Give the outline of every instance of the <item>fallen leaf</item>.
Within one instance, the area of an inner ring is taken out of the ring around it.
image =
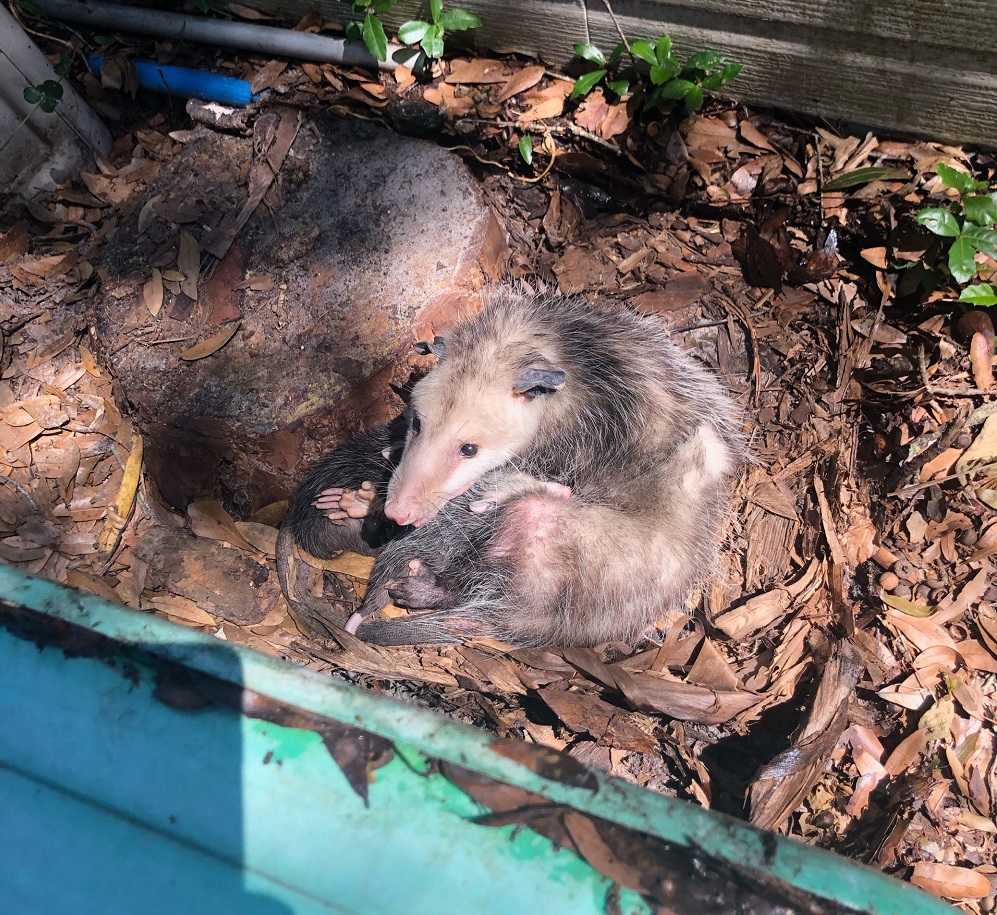
[[[239,329],[241,322],[237,322],[222,329],[210,337],[180,352],[180,358],[186,361],[194,361],[211,355],[226,345]]]
[[[973,334],[970,346],[970,356],[974,380],[977,388],[983,391],[989,390],[993,383],[993,369],[992,365],[993,353],[993,346],[985,334],[978,332]]]
[[[162,273],[158,268],[152,267],[151,276],[143,288],[143,300],[152,317],[156,317],[162,308],[164,292]]]
[[[196,301],[198,296],[197,284],[200,268],[200,254],[197,242],[188,232],[180,232],[180,244],[177,263],[178,271],[182,274],[181,291],[188,296],[191,300]]]
[[[915,865],[911,879],[912,883],[939,897],[958,900],[965,899],[981,899],[989,895],[991,888],[990,882],[985,875],[964,867],[934,862],[918,861]]]
[[[499,91],[496,97],[496,102],[503,102],[516,95],[536,85],[544,75],[546,69],[541,66],[527,66],[518,71]]]

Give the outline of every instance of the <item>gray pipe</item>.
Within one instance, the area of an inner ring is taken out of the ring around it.
[[[377,61],[362,43],[281,28],[145,9],[89,0],[36,0],[38,6],[52,18],[97,28],[190,41],[284,57],[393,71],[400,62],[412,67],[417,56],[416,50],[388,43],[386,61]],[[410,58],[398,61],[391,59],[398,50],[410,53]]]

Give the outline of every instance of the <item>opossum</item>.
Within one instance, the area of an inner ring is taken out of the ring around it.
[[[586,645],[638,636],[663,610],[678,605],[693,582],[708,572],[715,552],[727,480],[737,469],[745,450],[740,413],[717,379],[670,340],[664,321],[605,304],[588,305],[581,299],[504,289],[495,294],[479,316],[460,323],[433,348],[442,359],[412,390],[404,449],[387,485],[384,517],[412,530],[382,548],[359,617],[358,636],[382,644],[443,643],[485,635],[517,645]],[[390,600],[417,612],[389,621],[368,618]]]
[[[315,464],[297,490],[278,535],[276,551],[276,568],[284,596],[304,622],[320,635],[331,635],[329,609],[324,603],[292,585],[293,547],[295,543],[316,557],[327,558],[341,550],[375,556],[383,545],[401,532],[400,526],[384,516],[383,505],[387,484],[399,456],[407,428],[407,419],[401,417],[359,433]]]

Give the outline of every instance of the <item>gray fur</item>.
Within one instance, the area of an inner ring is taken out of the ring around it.
[[[486,474],[469,492],[441,505],[433,519],[383,548],[360,613],[369,618],[394,594],[397,602],[421,609],[408,617],[389,620],[365,619],[357,633],[380,644],[451,642],[467,637],[488,636],[518,645],[586,645],[638,636],[663,610],[680,605],[691,585],[712,570],[729,481],[746,454],[741,414],[715,377],[670,340],[664,321],[601,304],[591,305],[580,299],[502,289],[479,316],[462,323],[446,334],[443,361],[414,391],[414,404],[423,385],[423,409],[446,411],[468,406],[488,416],[489,398],[514,390],[517,380],[533,371],[559,374],[533,375],[564,382],[536,398],[543,412],[535,436],[509,463]],[[557,498],[544,488],[545,480],[571,486],[571,499]],[[481,500],[495,500],[496,510],[476,515],[468,506]],[[421,563],[422,576],[410,576],[411,561]]]

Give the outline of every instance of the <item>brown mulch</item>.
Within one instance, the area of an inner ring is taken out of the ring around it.
[[[913,231],[912,212],[945,196],[933,169],[940,161],[994,180],[993,159],[932,142],[843,135],[717,101],[672,132],[669,121],[644,121],[595,93],[575,108],[565,100],[571,83],[527,61],[451,60],[429,85],[404,72],[382,78],[328,66],[229,60],[214,64],[271,87],[286,104],[324,107],[429,133],[467,158],[510,237],[512,276],[555,281],[562,291],[604,296],[668,317],[680,337],[716,370],[747,407],[754,461],[737,488],[720,573],[637,645],[613,643],[590,649],[513,649],[489,641],[448,648],[383,649],[344,636],[340,647],[310,643],[272,588],[257,623],[240,625],[204,598],[221,567],[193,564],[190,574],[169,577],[133,548],[139,528],[159,525],[168,537],[184,525],[226,554],[270,559],[281,505],[258,517],[234,521],[220,504],[205,499],[180,518],[138,477],[141,438],[115,404],[113,383],[88,349],[87,303],[100,289],[96,255],[193,127],[176,103],[143,109],[87,76],[82,83],[103,111],[112,106],[125,118],[109,162],[19,213],[6,207],[0,240],[0,560],[378,691],[419,702],[490,730],[556,749],[651,789],[689,799],[874,864],[980,913],[995,909],[997,830],[997,583],[990,578],[997,546],[997,403],[992,388],[993,324],[983,312],[968,320],[944,292],[921,294],[898,264],[913,261],[929,240]],[[906,174],[828,193],[829,179],[865,166],[891,166]],[[370,564],[344,556],[330,564],[358,592]],[[190,278],[180,266],[157,280],[149,309]],[[534,135],[535,168],[522,163],[515,146],[526,129]]]

